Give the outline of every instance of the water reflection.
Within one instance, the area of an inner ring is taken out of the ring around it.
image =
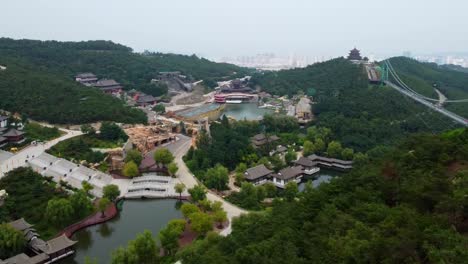
[[[90,248],[93,244],[92,233],[89,229],[85,229],[79,232],[79,236],[76,236],[75,240],[79,240],[79,243],[76,244],[76,249],[79,250],[86,250]]]
[[[268,113],[273,113],[274,111],[270,109],[258,108],[257,104],[255,103],[244,103],[242,104],[227,104],[223,112],[223,114],[229,117],[231,117],[237,120],[257,120],[262,119],[265,114]]]
[[[74,256],[65,259],[56,263],[65,264],[84,264],[86,255],[92,259],[97,258],[99,263],[110,263],[110,258],[111,252],[122,246],[126,246],[129,240],[133,240],[139,232],[140,234],[145,230],[150,230],[156,238],[160,229],[164,228],[171,219],[183,218],[181,212],[175,208],[179,207],[178,200],[128,200],[123,203],[123,208],[119,216],[106,223],[89,227],[76,233],[71,239],[77,240],[76,251]]]
[[[302,182],[298,185],[299,191],[304,191],[306,187],[306,185],[310,183],[315,188],[317,188],[320,184],[324,183],[328,183],[333,178],[342,174],[341,172],[325,169],[321,169],[320,172],[314,175],[308,177]]]
[[[183,201],[179,200],[175,203],[175,208],[176,210],[180,210],[181,206],[183,205]]]
[[[111,226],[106,223],[99,225],[98,231],[101,236],[105,238],[105,237],[109,237],[114,231],[114,228],[110,227]]]

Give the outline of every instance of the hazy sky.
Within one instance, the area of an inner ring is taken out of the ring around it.
[[[374,53],[378,55],[399,54],[407,50],[417,53],[448,52],[468,52],[468,0],[462,0],[298,0],[165,0],[75,0],[2,0],[0,6],[0,36],[15,38],[70,40],[74,41],[103,39],[121,43],[140,51],[145,50],[191,54],[196,53],[208,57],[250,55],[266,52],[315,56],[344,56],[355,45],[366,54]]]

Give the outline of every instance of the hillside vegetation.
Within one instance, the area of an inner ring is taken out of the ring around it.
[[[80,85],[71,80],[59,75],[51,73],[37,66],[25,63],[23,61],[7,58],[2,58],[2,62],[8,66],[7,70],[0,71],[0,109],[25,114],[32,119],[54,123],[68,124],[110,120],[118,122],[133,123],[146,123],[146,115],[141,111],[124,106],[122,101],[104,94],[98,90]]]
[[[448,99],[456,100],[457,99],[468,99],[468,74],[467,69],[459,67],[447,65],[440,66],[434,63],[422,63],[412,59],[404,57],[397,57],[390,60],[395,70],[400,77],[407,85],[421,94],[435,99],[439,99],[433,87],[437,87]],[[468,103],[450,103],[446,105],[447,109],[455,112],[464,116],[468,116]]]
[[[0,109],[23,113],[34,119],[63,124],[99,121],[112,121],[130,123],[144,123],[146,118],[143,112],[125,107],[121,101],[106,95],[95,89],[85,87],[74,82],[74,75],[81,72],[93,72],[100,78],[112,78],[123,84],[125,89],[129,90],[134,88],[158,96],[166,92],[168,88],[150,84],[151,79],[156,77],[159,71],[180,71],[184,74],[195,79],[205,79],[210,84],[214,80],[239,76],[245,74],[250,71],[233,65],[215,63],[195,56],[155,53],[134,54],[131,49],[122,45],[106,41],[67,42],[26,40],[16,40],[5,38],[0,38],[0,64],[6,66],[8,70],[0,72]]]
[[[317,188],[308,187],[297,200],[274,200],[272,209],[259,213],[251,213],[234,221],[232,234],[226,238],[213,234],[180,251],[179,256],[183,263],[248,263],[399,263],[465,263],[468,258],[468,199],[468,150],[468,130],[457,130],[440,136],[430,135],[412,136],[383,157],[358,167],[349,173]]]
[[[48,70],[53,71],[71,79],[76,74],[82,72],[92,72],[101,78],[112,78],[124,85],[125,89],[138,89],[142,86],[149,86],[151,79],[155,78],[158,72],[165,71],[178,71],[197,80],[203,79],[210,80],[241,76],[250,72],[248,69],[229,64],[212,62],[194,55],[190,56],[173,54],[154,53],[146,52],[142,54],[132,52],[131,48],[108,41],[59,42],[55,41],[17,40],[5,38],[0,38],[0,57],[4,56],[21,58]]]
[[[343,58],[339,58],[300,69],[295,69],[276,72],[268,72],[254,76],[251,82],[268,92],[279,95],[287,94],[292,95],[302,91],[307,94],[313,95],[314,101],[313,110],[316,116],[316,121],[319,126],[331,128],[337,139],[347,146],[359,151],[364,151],[381,144],[390,144],[408,136],[409,134],[417,132],[437,132],[454,126],[451,121],[404,97],[392,89],[387,87],[369,85],[365,71],[362,66],[353,64]]]

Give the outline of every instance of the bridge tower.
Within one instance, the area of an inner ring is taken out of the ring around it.
[[[384,63],[384,64],[381,68],[381,84],[384,85],[386,80],[387,82],[389,78],[389,71],[388,67],[386,63]]]

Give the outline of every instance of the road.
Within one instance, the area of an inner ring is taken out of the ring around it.
[[[190,172],[182,158],[187,152],[190,148],[191,144],[191,138],[181,135],[179,135],[180,140],[173,146],[169,147],[175,157],[175,161],[179,168],[177,174],[181,182],[184,183],[187,188],[191,188],[198,184],[198,181],[192,173]],[[226,236],[230,234],[232,230],[231,225],[232,219],[248,212],[226,201],[221,197],[210,191],[208,191],[207,196],[208,200],[213,201],[220,201],[223,205],[223,207],[226,212],[229,219],[229,226],[223,230],[220,234]]]
[[[0,165],[0,178],[4,176],[8,172],[16,168],[26,165],[26,160],[36,157],[46,150],[50,148],[60,142],[73,137],[77,136],[82,135],[82,131],[76,131],[60,128],[61,131],[66,133],[60,137],[47,142],[43,144],[40,143],[36,145],[31,145],[23,149],[7,160]],[[51,126],[42,123],[40,124],[42,125]]]
[[[441,107],[439,107],[423,99],[417,95],[400,87],[393,83],[388,81],[384,82],[392,88],[393,88],[404,95],[405,95],[422,104],[440,113],[465,126],[468,126],[468,122],[465,118],[447,110]]]

